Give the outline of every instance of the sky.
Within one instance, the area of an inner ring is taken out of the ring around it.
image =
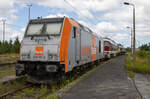
[[[3,21],[1,20],[5,19],[6,21],[5,40],[10,40],[10,39],[14,40],[17,36],[21,40],[22,40],[26,26],[28,22],[28,9],[27,4],[32,4],[31,11],[31,19],[34,19],[38,17],[46,18],[51,17],[60,17],[67,16],[74,19],[80,23],[90,28],[95,33],[99,36],[106,37],[108,37],[114,40],[114,41],[123,45],[126,47],[130,47],[131,45],[131,35],[132,21],[133,16],[132,15],[132,10],[133,12],[132,6],[122,4],[124,3],[122,2],[129,2],[134,4],[135,6],[136,12],[136,47],[140,46],[144,44],[150,43],[150,11],[149,7],[150,5],[150,1],[148,0],[0,0],[0,40],[2,40],[3,32]],[[131,28],[127,28],[127,26],[131,27]]]

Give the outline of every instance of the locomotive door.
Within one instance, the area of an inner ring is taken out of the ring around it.
[[[79,62],[81,58],[81,37],[80,30],[81,29],[77,28],[75,29],[76,33],[75,46],[75,51],[76,53],[75,58],[77,63],[79,63]]]

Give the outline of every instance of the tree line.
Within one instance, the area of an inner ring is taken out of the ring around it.
[[[150,43],[148,44],[144,44],[138,48],[141,50],[137,51],[137,55],[141,57],[147,57],[150,61]]]
[[[20,47],[20,42],[18,38],[19,37],[17,37],[14,42],[12,40],[6,41],[2,42],[4,41],[0,41],[0,54],[6,54],[15,53],[19,53]]]
[[[149,44],[145,44],[139,47],[141,49],[139,50],[150,51],[150,42]]]

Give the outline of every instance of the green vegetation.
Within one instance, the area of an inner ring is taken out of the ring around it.
[[[14,91],[12,90],[18,89],[24,86],[26,82],[27,79],[25,78],[21,78],[19,79],[20,78],[17,79],[5,84],[0,83],[0,95],[5,94],[3,93]]]
[[[46,99],[58,99],[58,96],[55,94],[49,94]]]
[[[2,78],[6,76],[15,75],[15,67],[13,66],[3,66],[5,67],[1,67],[0,70],[0,78]]]
[[[22,99],[22,97],[20,96],[14,96],[14,99]]]
[[[34,88],[28,88],[30,89],[26,89],[23,91],[25,96],[30,97],[34,96]]]
[[[18,36],[14,42],[11,40],[9,42],[7,41],[1,42],[0,40],[0,54],[14,53],[19,53],[20,43],[18,38]]]
[[[41,95],[44,95],[48,93],[48,87],[45,85],[41,85],[40,91]]]
[[[140,50],[136,52],[136,60],[134,63],[133,58],[130,53],[129,55],[128,55],[126,59],[126,66],[129,71],[137,72],[142,73],[150,73],[150,43],[149,45],[145,44],[146,45],[141,45],[143,46],[139,47]]]
[[[137,61],[133,62],[133,58],[131,56],[127,56],[126,63],[127,69],[130,71],[142,73],[150,73],[150,59],[149,61],[148,57],[143,56],[145,57],[139,57],[141,56],[137,55],[136,60]]]
[[[3,54],[1,55],[0,56],[0,64],[10,63],[14,63],[15,62],[19,59],[19,55],[17,54]],[[5,66],[1,66],[0,69],[0,78],[7,77],[5,76],[15,75],[15,67],[14,66],[16,65],[12,64],[11,65]]]
[[[0,55],[0,64],[5,63],[12,63],[16,62],[19,58],[19,54],[4,54]]]
[[[129,74],[128,74],[131,79],[134,79],[134,72],[133,71],[129,71]]]

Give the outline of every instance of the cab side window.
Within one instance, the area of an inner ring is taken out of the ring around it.
[[[76,38],[76,28],[74,27],[72,27],[72,33],[71,31],[72,38]]]
[[[101,41],[99,41],[99,53],[101,53]]]

